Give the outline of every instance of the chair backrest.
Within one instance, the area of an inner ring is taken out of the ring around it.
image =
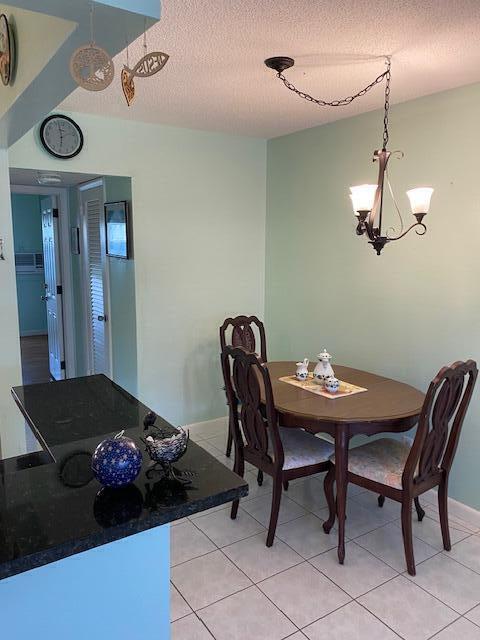
[[[442,368],[429,386],[421,412],[415,438],[405,468],[403,476],[403,487],[410,482],[420,483],[434,477],[439,477],[443,471],[449,472],[455,455],[463,423],[472,395],[478,372],[476,363],[472,360],[464,362],[459,361],[449,366]]]
[[[260,468],[283,466],[284,460],[284,454],[278,427],[278,419],[274,404],[270,375],[267,366],[254,354],[241,347],[227,346],[223,348],[221,356],[223,373],[225,381],[228,402],[231,410],[233,433],[236,446],[242,449],[246,459]]]
[[[266,339],[264,325],[256,316],[247,316],[241,315],[234,318],[227,318],[220,328],[220,342],[222,351],[228,345],[235,347],[242,347],[249,352],[255,353],[257,349],[254,327],[257,328],[260,340],[260,357],[263,362],[267,361]],[[231,332],[230,339],[226,336],[231,327]]]

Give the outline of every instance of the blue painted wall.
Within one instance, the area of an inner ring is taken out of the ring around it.
[[[12,194],[11,198],[14,242],[15,252],[38,252],[43,253],[41,223],[40,196],[27,194]],[[41,274],[16,274],[18,307],[20,331],[20,335],[46,334],[47,330],[45,303],[40,299],[44,292],[44,277],[42,272]]]

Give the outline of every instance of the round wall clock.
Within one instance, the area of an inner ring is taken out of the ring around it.
[[[13,71],[15,64],[15,53],[13,35],[7,18],[4,14],[0,14],[0,74],[2,82],[5,86],[13,82]]]
[[[77,155],[81,150],[83,146],[83,135],[81,130],[77,123],[70,118],[64,115],[55,114],[46,118],[42,123],[40,129],[40,139],[47,152],[57,158],[64,159],[70,159]]]

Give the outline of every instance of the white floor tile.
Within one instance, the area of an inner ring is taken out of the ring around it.
[[[469,612],[465,614],[465,618],[466,617],[475,624],[480,627],[480,605],[473,609]]]
[[[266,548],[266,534],[260,534],[226,547],[222,550],[244,573],[250,577],[253,582],[258,582],[284,570],[302,562],[303,558],[280,540],[276,538],[272,547]]]
[[[252,587],[218,602],[202,610],[198,614],[210,630],[216,640],[282,640],[293,634],[296,630],[295,626],[265,597],[257,587]]]
[[[416,576],[407,576],[414,582],[462,615],[480,603],[480,575],[472,571],[444,554],[440,554],[423,562],[418,568]]]
[[[306,640],[306,636],[301,632],[299,631],[294,634],[288,637],[286,640]]]
[[[452,550],[448,552],[451,557],[461,563],[480,574],[480,536],[474,535],[452,546]]]
[[[479,607],[476,607],[467,613],[464,616],[473,622],[478,626],[480,627],[480,605],[477,606]]]
[[[480,628],[470,622],[464,618],[460,618],[452,624],[436,635],[431,640],[480,640]]]
[[[227,432],[225,432],[209,438],[205,440],[207,442],[218,450],[221,454],[225,455],[227,443]],[[234,447],[232,447],[232,452],[230,458],[226,458],[231,461],[231,465],[233,466],[234,458]]]
[[[413,517],[413,535],[422,540],[437,550],[443,550],[443,542],[441,532],[440,522],[426,515],[422,522],[418,521],[415,515]],[[464,539],[471,534],[458,529],[450,524],[450,531],[451,543],[454,544]],[[401,529],[401,520],[396,520],[395,523]]]
[[[186,425],[190,434],[190,438],[194,441],[204,440],[209,438],[213,438],[218,436],[225,435],[225,439],[227,437],[228,429],[228,419],[226,418],[210,421],[193,425]]]
[[[265,474],[264,476],[262,485],[258,485],[257,477],[257,473],[246,471],[244,477],[247,482],[249,486],[249,492],[246,497],[241,499],[241,503],[251,500],[258,497],[265,496],[271,496],[273,485],[272,478]]]
[[[345,525],[346,536],[350,539],[355,538],[373,530],[391,521],[391,517],[381,509],[376,509],[366,508],[354,499],[349,499],[347,502],[347,519]]]
[[[187,521],[181,524],[171,528],[170,539],[171,567],[181,563],[215,550],[215,545],[200,531],[191,522]]]
[[[399,576],[359,598],[359,602],[397,633],[406,640],[426,640],[452,622],[458,617],[456,613],[403,576]]]
[[[184,599],[172,583],[170,586],[170,618],[172,622],[187,615],[193,612]]]
[[[271,495],[259,497],[248,501],[243,501],[242,508],[266,527],[268,527],[271,511]],[[278,520],[278,524],[282,524],[289,521],[306,514],[306,510],[298,504],[290,499],[283,492],[281,499]]]
[[[374,556],[370,552],[359,546],[354,542],[348,542],[346,546],[346,553],[344,565],[339,564],[336,548],[311,559],[310,562],[350,595],[356,598],[398,575],[396,571]]]
[[[401,515],[401,507],[400,503],[386,498],[382,509],[378,505],[378,494],[370,491],[366,491],[351,498],[360,504],[376,516],[380,512],[384,518],[391,521],[400,517]]]
[[[453,526],[458,529],[466,532],[470,534],[478,533],[478,527],[463,519],[457,516],[454,516],[449,509],[449,523],[451,527]],[[439,522],[439,516],[438,505],[433,505],[425,504],[424,509],[427,515],[433,519]]]
[[[171,640],[212,640],[212,636],[201,621],[198,618],[194,613],[171,624]]]
[[[306,562],[265,580],[257,585],[278,608],[295,624],[301,628],[347,603],[350,599],[349,596],[308,563]]]
[[[223,547],[251,536],[258,533],[265,532],[265,528],[240,507],[235,521],[230,518],[230,509],[215,512],[196,519],[194,524],[201,530],[219,547]]]
[[[323,483],[315,478],[307,478],[301,482],[295,483],[290,485],[286,495],[306,509],[314,513],[324,509],[327,505],[323,485]]]
[[[395,524],[388,524],[381,528],[367,534],[356,539],[355,542],[369,551],[374,555],[401,573],[406,570],[406,564],[402,532]],[[438,551],[421,540],[414,538],[413,541],[415,561],[417,565],[428,558],[438,553]]]
[[[171,580],[193,610],[197,610],[251,585],[250,580],[229,560],[225,557],[221,551],[216,551],[177,566],[171,570]]]
[[[307,559],[324,552],[337,546],[337,542],[338,536],[336,528],[333,528],[328,536],[323,530],[323,520],[312,514],[308,514],[301,517],[281,525],[277,526],[276,537],[285,542],[304,558]]]
[[[231,508],[231,503],[226,503],[211,508],[203,511],[198,512],[189,516],[188,515],[188,519],[193,522],[197,519],[204,516],[218,511],[225,510],[229,513]]]
[[[233,458],[229,458],[226,456],[224,451],[221,451],[211,444],[209,440],[203,440],[198,442],[197,444],[207,451],[214,457],[219,461],[230,469],[233,469]]]
[[[350,603],[318,621],[307,627],[303,631],[310,640],[398,640],[398,636],[370,613],[361,606],[355,602]]]

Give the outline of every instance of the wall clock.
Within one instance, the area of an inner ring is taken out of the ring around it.
[[[7,18],[4,14],[0,14],[0,74],[2,82],[5,86],[13,82],[13,72],[15,65],[15,51],[13,35]]]
[[[55,114],[46,118],[42,123],[40,129],[40,139],[47,152],[57,158],[64,159],[69,159],[74,157],[79,154],[83,146],[83,134],[78,124],[70,118],[64,115]]]

